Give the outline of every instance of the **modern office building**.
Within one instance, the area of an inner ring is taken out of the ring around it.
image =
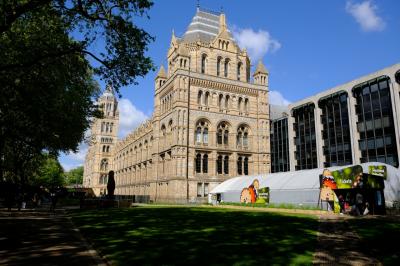
[[[286,108],[270,106],[271,110],[271,172],[290,171],[373,162],[382,162],[399,168],[400,112],[400,63],[381,70],[317,94],[313,96],[291,104]]]

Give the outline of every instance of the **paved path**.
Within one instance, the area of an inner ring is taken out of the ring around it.
[[[0,210],[0,265],[106,265],[102,259],[98,256],[97,252],[90,247],[77,229],[75,229],[69,218],[62,214],[50,214],[47,212],[27,211],[19,212],[15,211],[10,214],[9,212]]]
[[[347,216],[329,215],[319,216],[319,226],[317,250],[314,255],[313,264],[320,265],[377,265],[382,265],[378,260],[369,256],[361,251],[361,240],[354,230],[351,230],[347,220],[352,218]]]

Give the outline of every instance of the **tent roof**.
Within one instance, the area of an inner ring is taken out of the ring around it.
[[[258,179],[261,187],[268,187],[272,190],[305,190],[320,189],[319,176],[325,168],[316,168],[318,169],[305,170],[288,172],[272,173],[249,176],[241,176],[232,178],[225,181],[214,188],[210,193],[213,194],[229,192],[241,191],[242,189],[251,185],[254,179]],[[386,165],[387,169],[387,178],[385,181],[385,199],[388,201],[400,200],[400,170],[390,165],[373,162],[369,163],[357,164],[363,166],[363,173],[368,173],[370,165]],[[327,169],[333,171],[345,168],[354,165],[346,165],[348,166],[330,167]]]

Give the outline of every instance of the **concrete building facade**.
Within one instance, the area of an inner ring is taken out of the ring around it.
[[[272,172],[289,171],[355,164],[370,162],[380,162],[399,167],[400,155],[398,151],[400,146],[400,63],[354,80],[292,104],[283,110],[271,110],[271,142]],[[282,125],[288,125],[282,130],[287,130],[287,134],[281,130]]]
[[[112,168],[115,172],[116,187],[115,194],[135,197],[135,201],[181,202],[192,201],[206,201],[208,193],[212,188],[225,180],[235,176],[270,172],[269,136],[268,72],[263,64],[259,62],[253,75],[253,82],[250,81],[250,62],[247,52],[236,44],[226,24],[225,14],[210,12],[198,8],[196,14],[184,35],[179,39],[173,32],[167,56],[168,66],[167,72],[162,66],[155,80],[154,112],[149,120],[144,123],[115,145]],[[100,163],[99,159],[91,160],[93,153],[91,150],[86,163],[88,166]]]

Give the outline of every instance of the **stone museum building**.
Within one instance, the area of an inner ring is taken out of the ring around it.
[[[369,162],[380,162],[399,167],[400,127],[400,64],[391,66],[286,106],[270,106],[268,98],[269,84],[269,73],[261,62],[257,62],[254,73],[250,73],[251,63],[246,50],[238,46],[227,27],[225,15],[197,8],[196,13],[183,36],[178,38],[173,32],[167,56],[167,70],[162,65],[155,79],[154,111],[151,117],[122,140],[117,140],[118,124],[118,104],[110,86],[98,100],[105,117],[94,121],[91,132],[92,136],[84,167],[84,187],[92,187],[97,196],[106,193],[107,175],[110,170],[115,171],[116,195],[134,197],[135,201],[144,202],[152,201],[165,202],[204,202],[212,188],[232,177],[348,165]]]
[[[209,191],[221,182],[234,176],[264,173],[270,172],[269,134],[268,72],[263,64],[259,61],[251,81],[250,60],[246,50],[239,47],[234,40],[226,24],[226,15],[198,9],[185,34],[180,39],[173,34],[167,56],[168,68],[161,67],[155,81],[154,111],[151,117],[122,140],[117,140],[118,115],[116,98],[111,96],[112,92],[109,88],[100,99],[100,104],[105,112],[105,118],[96,120],[92,129],[93,140],[86,158],[84,177],[84,185],[93,188],[97,195],[105,193],[108,171],[115,171],[116,195],[132,195],[138,201],[181,202],[188,201],[205,201]]]

